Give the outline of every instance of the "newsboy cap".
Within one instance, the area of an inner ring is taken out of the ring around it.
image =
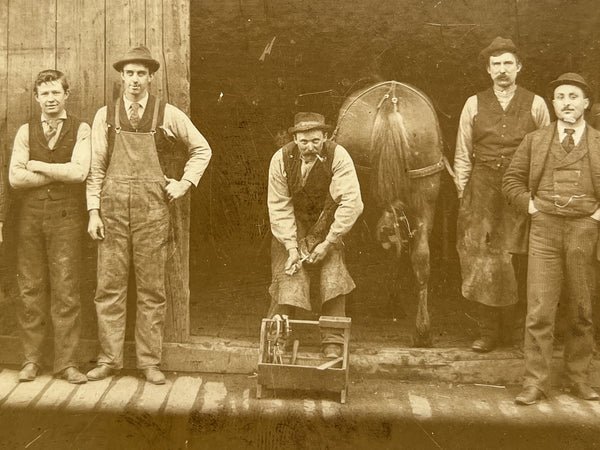
[[[498,36],[485,48],[480,52],[480,56],[486,60],[488,60],[490,56],[496,56],[505,53],[512,53],[516,55],[518,52],[517,48],[511,39],[501,38],[503,37]]]
[[[548,86],[548,96],[551,100],[554,96],[554,91],[558,86],[565,85],[573,85],[578,87],[582,89],[587,97],[591,100],[592,96],[590,87],[582,76],[576,73],[563,73],[556,79],[550,82]]]
[[[294,126],[289,128],[288,131],[291,135],[292,134],[299,132],[307,131],[315,129],[321,130],[325,132],[331,131],[334,128],[331,126],[326,124],[324,116],[318,113],[310,112],[300,112],[295,115],[294,120]]]
[[[152,56],[148,48],[144,46],[138,46],[140,47],[131,48],[123,57],[113,64],[113,66],[118,72],[122,71],[123,66],[129,63],[141,63],[148,66],[151,73],[155,72],[159,69],[160,65],[159,61],[155,60]]]

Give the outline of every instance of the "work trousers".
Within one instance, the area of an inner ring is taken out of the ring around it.
[[[98,245],[98,284],[95,301],[98,318],[98,328],[101,350],[97,363],[116,369],[123,368],[123,349],[125,336],[127,292],[130,266],[133,266],[137,290],[135,332],[137,368],[141,369],[159,365],[161,360],[163,328],[166,309],[165,268],[166,264],[170,221],[163,188],[160,184],[106,179],[101,196],[101,216],[105,226],[105,237]]]
[[[82,237],[85,221],[85,207],[82,199],[70,197],[55,199],[30,196],[25,195],[21,204],[18,221],[17,263],[18,281],[20,296],[17,315],[24,354],[24,365],[31,362],[42,366],[43,348],[44,342],[49,333],[50,325],[47,314],[49,309],[53,331],[54,351],[53,372],[57,373],[69,367],[78,367],[77,354],[81,328],[80,278]]]
[[[593,353],[592,297],[595,280],[595,256],[599,223],[590,217],[571,218],[537,212],[532,217],[529,246],[528,287],[528,307],[526,321],[525,346],[525,386],[534,386],[547,394],[550,387],[550,373],[553,350],[555,319],[563,282],[566,289],[568,329],[565,338],[564,360],[566,377],[570,383],[587,382],[589,367]]]

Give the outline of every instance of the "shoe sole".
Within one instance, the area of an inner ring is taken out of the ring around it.
[[[19,377],[18,381],[21,382],[29,382],[34,381],[36,377],[27,378],[23,378]]]
[[[107,375],[103,377],[94,377],[86,374],[88,382],[89,381],[99,381],[104,379],[110,377],[114,376],[118,374],[118,372],[112,372]]]
[[[537,400],[536,400],[528,402],[524,400],[520,399],[515,399],[515,403],[518,405],[528,406],[536,404],[539,401]]]

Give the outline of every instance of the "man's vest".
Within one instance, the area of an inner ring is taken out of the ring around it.
[[[337,205],[331,197],[329,190],[332,177],[332,165],[336,144],[332,141],[325,141],[321,154],[323,161],[317,160],[306,178],[304,185],[302,183],[302,175],[301,171],[302,161],[298,147],[293,141],[287,144],[282,148],[284,167],[287,177],[288,188],[293,202],[296,221],[300,223],[307,235],[313,237],[318,243],[324,240],[334,219],[334,215]]]
[[[138,125],[137,132],[151,132],[152,120],[155,108],[159,107],[156,133],[154,135],[159,162],[163,173],[169,176],[180,178],[183,174],[174,174],[173,170],[175,155],[174,151],[176,139],[168,135],[161,127],[164,121],[165,102],[150,94],[149,96],[146,107]],[[115,136],[115,104],[109,104],[107,107],[107,113],[106,122],[108,126],[108,146],[109,162],[114,148]],[[131,124],[128,117],[123,100],[120,98],[119,105],[120,109],[119,114],[120,126],[123,131],[134,132],[136,131]]]
[[[588,155],[587,133],[584,133],[578,145],[568,153],[564,149],[559,141],[558,133],[555,129],[548,156],[547,162],[543,170],[539,185],[535,197],[535,207],[544,213],[573,217],[589,216],[599,207],[595,194]]]
[[[29,123],[29,159],[49,163],[56,163],[63,164],[71,161],[74,147],[77,139],[77,135],[81,121],[72,115],[68,115],[63,122],[60,134],[53,149],[49,148],[39,117],[31,119]],[[72,197],[83,202],[85,201],[85,183],[70,183],[54,182],[43,186],[22,190],[23,195],[29,198],[33,198],[42,199],[49,198],[54,200]]]
[[[488,165],[494,169],[507,168],[516,149],[526,134],[535,130],[536,126],[531,113],[534,94],[518,86],[506,110],[503,109],[491,88],[477,94],[478,110],[473,120],[473,150],[475,161]]]

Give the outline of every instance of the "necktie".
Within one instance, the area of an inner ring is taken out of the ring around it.
[[[569,128],[565,128],[564,131],[566,135],[561,144],[566,152],[569,153],[575,146],[573,135],[575,131],[574,129]]]
[[[131,104],[131,109],[130,122],[133,128],[137,130],[140,121],[139,110],[139,108],[142,106],[138,103],[135,102]]]
[[[46,127],[44,131],[44,134],[47,141],[49,141],[55,136],[57,132],[58,124],[60,123],[60,119],[47,119],[43,121],[46,123]]]

